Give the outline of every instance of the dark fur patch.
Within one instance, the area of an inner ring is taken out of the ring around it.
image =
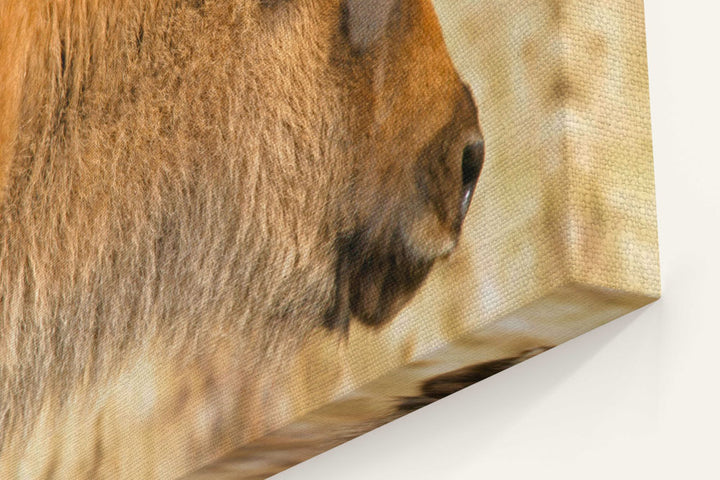
[[[396,407],[399,412],[410,412],[416,410],[448,396],[478,382],[486,379],[508,368],[553,347],[541,347],[526,351],[517,356],[475,364],[432,377],[424,382],[421,388],[421,395],[401,398],[401,403]]]
[[[259,0],[259,3],[262,8],[271,9],[280,7],[288,4],[292,0]]]
[[[390,319],[407,303],[424,280],[429,272],[433,262],[418,261],[410,255],[398,234],[390,236],[386,242],[369,242],[361,232],[337,239],[337,261],[335,283],[335,299],[324,320],[324,325],[329,328],[347,332],[351,316],[357,317],[364,325],[381,326]]]

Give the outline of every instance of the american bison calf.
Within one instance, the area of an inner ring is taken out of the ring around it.
[[[1,0],[0,7],[0,422],[0,471],[13,477],[27,470],[50,477],[58,471],[62,448],[41,441],[40,429],[53,436],[52,420],[81,410],[77,399],[92,397],[99,412],[141,351],[153,361],[195,355],[230,337],[255,369],[264,367],[266,358],[287,355],[314,330],[330,329],[341,339],[354,319],[377,327],[389,321],[421,284],[435,261],[453,251],[483,162],[484,147],[471,94],[452,67],[430,0],[113,0]],[[43,468],[26,470],[34,455]]]

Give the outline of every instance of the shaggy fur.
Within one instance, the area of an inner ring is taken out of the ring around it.
[[[420,285],[435,259],[451,252],[459,233],[463,146],[480,138],[474,107],[452,67],[429,1],[390,1],[380,17],[365,23],[352,12],[367,11],[352,0],[218,1],[90,0],[0,0],[0,307],[0,451],[11,439],[17,448],[32,431],[39,410],[50,403],[58,406],[70,392],[93,392],[93,385],[112,380],[144,345],[163,345],[162,357],[190,356],[222,338],[242,338],[249,370],[280,351],[289,351],[317,327],[346,329],[352,315],[374,326],[386,322]]]

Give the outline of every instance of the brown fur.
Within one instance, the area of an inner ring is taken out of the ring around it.
[[[436,257],[448,254],[458,239],[462,146],[479,137],[474,108],[449,60],[429,1],[395,1],[385,17],[357,32],[347,4],[338,0],[230,1],[76,0],[72,1],[0,0],[0,237],[0,451],[12,441],[15,451],[32,433],[41,410],[60,410],[70,392],[93,395],[95,385],[108,384],[150,345],[163,360],[194,356],[225,338],[238,338],[249,371],[280,351],[289,351],[319,326],[346,329],[351,315],[373,325],[385,323],[419,286]]]

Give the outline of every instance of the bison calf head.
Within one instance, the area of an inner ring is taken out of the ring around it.
[[[422,283],[434,261],[454,249],[482,165],[483,143],[472,98],[451,64],[430,0],[124,0],[116,5],[88,0],[52,0],[40,2],[8,2],[7,29],[0,29],[0,53],[8,53],[0,96],[0,283],[0,386],[0,450],[9,424],[20,424],[41,406],[36,399],[65,398],[72,387],[111,378],[126,358],[152,348],[158,364],[203,350],[196,345],[229,340],[258,366],[277,347],[292,347],[321,325],[346,331],[353,316],[370,325],[380,325],[392,317]]]
[[[477,121],[477,112],[469,89],[458,78],[449,58],[430,2],[422,0],[345,0],[341,6],[340,29],[337,36],[333,64],[348,81],[346,90],[352,142],[348,157],[352,159],[351,181],[343,199],[346,218],[336,243],[337,254],[335,302],[325,317],[326,325],[345,327],[353,315],[366,324],[379,325],[391,318],[413,294],[425,278],[435,260],[450,253],[455,246],[481,170],[484,156],[484,143]]]
[[[38,339],[50,338],[42,332],[68,328],[60,337],[74,340],[46,347],[64,358],[79,358],[103,342],[125,344],[148,330],[188,336],[253,324],[262,338],[276,339],[278,330],[318,326],[346,329],[352,316],[374,326],[389,320],[420,285],[435,260],[454,248],[482,165],[483,143],[471,94],[453,69],[430,0],[218,0],[163,2],[151,8],[146,0],[128,0],[126,8],[113,9],[78,0],[54,3],[36,20],[47,49],[28,50],[27,73],[21,73],[13,160],[0,199],[0,277],[3,323],[22,333],[33,317]]]

